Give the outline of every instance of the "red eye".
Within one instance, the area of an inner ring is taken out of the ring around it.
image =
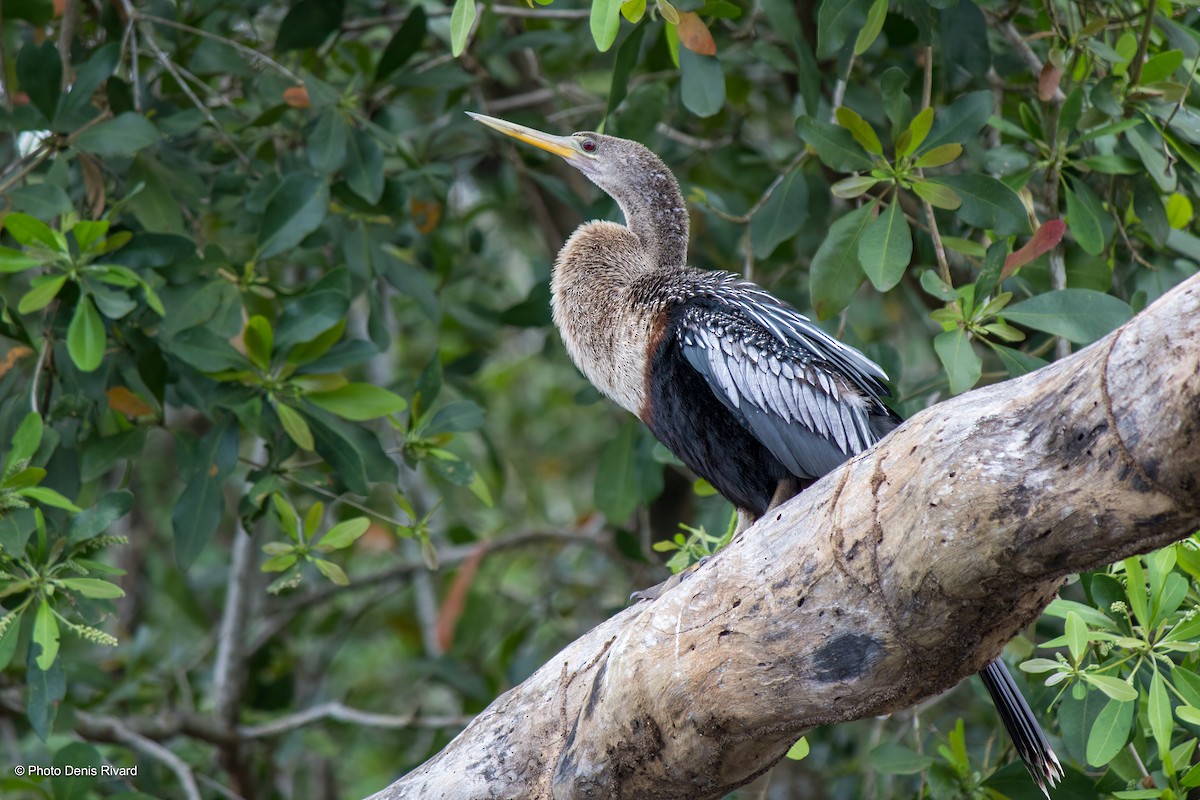
[[[582,149],[586,152],[591,153],[596,151],[597,145],[595,141],[590,139],[584,139],[581,144]]]

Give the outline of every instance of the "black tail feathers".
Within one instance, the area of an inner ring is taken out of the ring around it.
[[[1013,742],[1019,755],[1034,779],[1045,795],[1049,798],[1049,788],[1054,787],[1064,774],[1061,766],[1030,707],[1017,688],[1012,677],[1004,663],[998,659],[989,663],[980,675]]]

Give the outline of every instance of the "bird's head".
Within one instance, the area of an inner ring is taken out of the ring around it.
[[[655,182],[662,181],[674,182],[663,162],[645,146],[636,142],[593,132],[579,132],[565,136],[549,134],[521,125],[481,114],[467,112],[472,118],[509,136],[560,156],[612,197],[622,201],[622,195],[632,190],[652,189]]]

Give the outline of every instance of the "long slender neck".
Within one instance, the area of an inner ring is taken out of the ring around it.
[[[629,230],[637,236],[647,254],[649,265],[658,269],[677,269],[686,264],[689,234],[689,220],[686,205],[676,179],[665,166],[660,165],[644,174],[644,180],[630,186],[623,186],[612,194],[622,211]]]

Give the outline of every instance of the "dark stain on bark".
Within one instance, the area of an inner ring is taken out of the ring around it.
[[[875,638],[867,634],[855,633],[848,633],[837,636],[821,647],[813,656],[815,678],[823,682],[832,682],[853,680],[865,673],[882,652],[882,644]]]

